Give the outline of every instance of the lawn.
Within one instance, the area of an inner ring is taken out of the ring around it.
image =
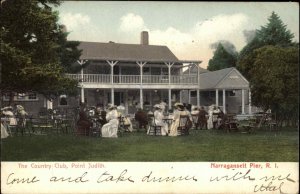
[[[48,135],[16,136],[7,138],[1,140],[1,160],[4,161],[195,161],[199,162],[216,161],[243,161],[247,162],[251,161],[264,162],[299,162],[299,157],[298,153],[299,147],[298,129],[283,129],[279,132],[273,132],[262,130],[257,131],[253,134],[248,134],[237,132],[226,133],[218,130],[193,130],[189,136],[172,137],[152,136],[148,136],[143,132],[126,133],[117,139],[113,139],[90,137],[77,137],[73,135],[60,135],[54,134]]]

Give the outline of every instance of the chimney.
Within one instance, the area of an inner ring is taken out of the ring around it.
[[[149,45],[149,36],[147,31],[142,31],[141,34],[141,45]]]

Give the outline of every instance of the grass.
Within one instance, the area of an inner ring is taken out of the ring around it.
[[[216,130],[193,130],[189,136],[169,137],[158,137],[148,136],[143,132],[125,133],[123,136],[116,139],[89,137],[78,137],[71,135],[46,135],[16,136],[7,138],[1,140],[1,160],[4,161],[124,161],[157,161],[161,162],[166,161],[193,161],[197,162],[218,161],[243,161],[247,162],[251,161],[262,162],[299,162],[299,157],[298,153],[299,147],[298,129],[284,129],[279,132],[273,132],[261,130],[257,131],[253,134],[246,134],[237,132],[227,133]]]

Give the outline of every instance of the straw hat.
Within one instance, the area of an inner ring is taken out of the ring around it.
[[[200,109],[196,106],[195,106],[191,109],[193,110],[197,110]]]
[[[179,109],[182,110],[184,110],[184,105],[181,103],[175,103],[174,106]]]
[[[5,111],[12,111],[13,109],[13,107],[9,106],[3,108],[0,110]]]
[[[107,109],[111,110],[112,109],[116,108],[116,106],[112,104],[108,104],[107,107]]]
[[[185,106],[181,103],[177,102],[174,104],[175,107],[180,106]]]
[[[155,108],[162,109],[162,106],[159,104],[155,104],[153,107]]]

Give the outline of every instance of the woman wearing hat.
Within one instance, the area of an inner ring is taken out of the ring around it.
[[[3,115],[8,118],[9,122],[9,125],[13,125],[13,126],[17,125],[17,121],[13,112],[13,107],[9,106],[7,107],[5,107],[1,109]]]
[[[90,132],[90,128],[92,124],[90,120],[89,121],[88,116],[86,112],[86,108],[85,104],[81,104],[79,114],[79,118],[77,122],[77,135],[81,135],[88,136]]]
[[[217,122],[217,117],[215,117],[213,116],[219,113],[217,110],[216,106],[214,104],[210,106],[208,112],[209,117],[208,120],[207,125],[207,129],[211,129],[215,127],[215,124],[213,124]]]
[[[118,117],[118,113],[115,106],[111,104],[109,104],[107,108],[106,120],[109,122],[104,125],[103,125],[101,130],[102,134],[102,137],[118,137],[117,135],[119,122]]]
[[[154,107],[155,111],[154,112],[154,117],[155,123],[157,126],[161,126],[161,135],[164,136],[168,134],[168,127],[167,122],[166,124],[163,120],[164,117],[163,112],[163,106],[159,104],[156,104]],[[149,135],[149,131],[148,129],[148,133]]]
[[[26,123],[26,117],[28,114],[25,110],[23,106],[21,105],[16,105],[17,113],[17,115],[19,119],[18,124],[21,126],[25,127]]]
[[[129,117],[125,116],[125,106],[121,103],[120,105],[116,107],[118,114],[118,118],[122,118],[123,120],[123,125],[126,126],[126,130],[131,131],[129,132],[133,132],[132,122],[131,121]]]
[[[186,111],[183,104],[181,103],[175,103],[174,105],[175,107],[173,123],[171,124],[169,136],[176,136],[178,135],[177,131],[178,125],[179,127],[180,117],[182,115],[190,115],[188,111]]]

